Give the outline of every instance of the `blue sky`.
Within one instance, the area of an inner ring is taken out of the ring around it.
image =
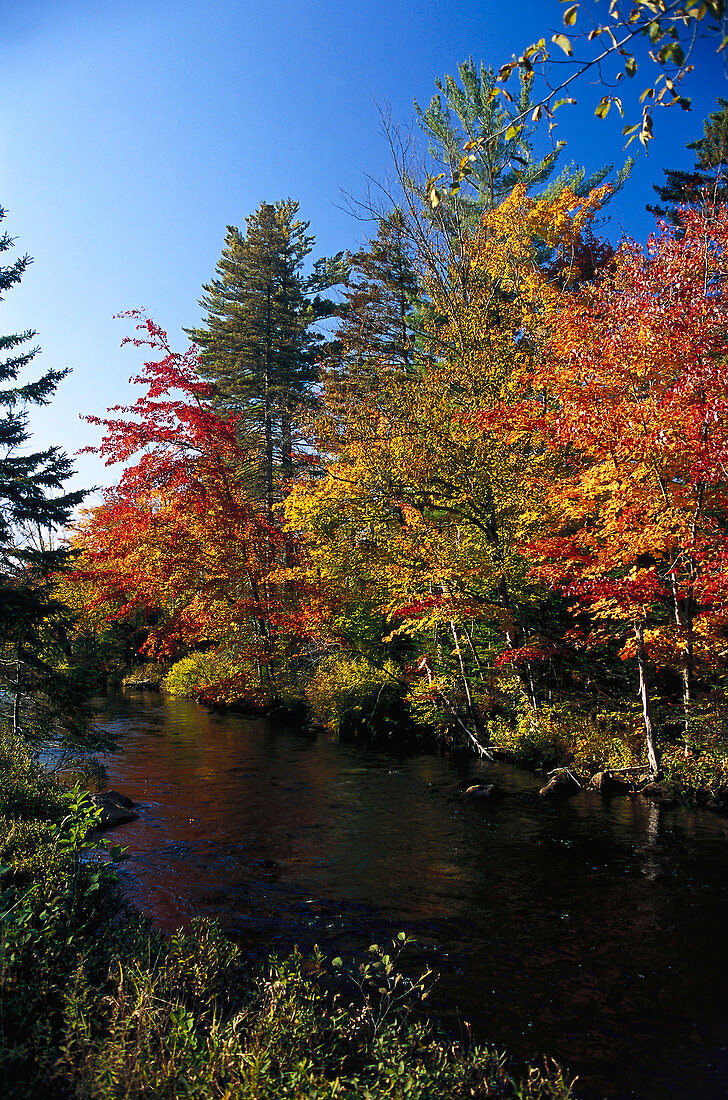
[[[119,311],[142,306],[184,347],[181,328],[198,322],[201,287],[212,276],[228,223],[241,225],[262,200],[296,197],[317,238],[316,256],[358,246],[366,229],[343,209],[341,191],[363,196],[367,175],[383,179],[388,169],[386,144],[381,134],[379,106],[389,103],[393,118],[406,126],[412,121],[414,97],[424,106],[435,91],[434,81],[470,56],[498,66],[539,36],[559,29],[563,10],[557,2],[365,0],[117,0],[0,0],[3,79],[0,91],[0,204],[8,210],[4,226],[35,262],[2,305],[1,332],[35,327],[44,354],[35,361],[35,373],[50,366],[73,368],[51,408],[33,413],[34,444],[60,443],[70,454],[99,438],[79,417],[134,398],[128,379],[138,364],[134,351],[118,348],[129,324],[112,318]],[[693,112],[662,112],[648,159],[642,156],[625,191],[613,201],[610,235],[647,236],[652,219],[643,210],[663,166],[691,166],[685,143],[702,133],[702,120],[728,86],[722,64],[705,44],[688,91],[693,97]],[[560,136],[568,140],[567,157],[592,169],[606,162],[622,163],[621,119],[594,120],[593,109],[600,93],[586,81],[578,87],[579,108],[563,108]],[[88,486],[115,478],[92,456],[80,457],[75,484]]]

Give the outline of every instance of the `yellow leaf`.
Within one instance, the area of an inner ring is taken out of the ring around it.
[[[568,37],[562,33],[558,33],[552,36],[552,41],[562,49],[569,57],[573,57],[573,51],[571,43]]]

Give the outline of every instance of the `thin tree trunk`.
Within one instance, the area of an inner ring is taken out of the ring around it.
[[[689,753],[692,695],[693,665],[693,608],[690,596],[682,602],[679,598],[676,578],[673,572],[671,579],[675,622],[684,639],[684,663],[681,673],[683,685],[683,698],[685,753],[686,759]]]
[[[468,717],[475,731],[476,725],[475,717],[469,685],[466,674],[460,645],[453,620],[450,620],[450,627],[460,668],[461,676],[464,688],[466,699]]]
[[[646,655],[644,645],[644,623],[640,621],[635,627],[635,634],[637,645],[637,658],[639,673],[640,695],[642,704],[643,718],[646,736],[648,760],[651,773],[655,776],[660,772],[660,758],[655,736],[648,688],[646,674]]]
[[[12,724],[14,738],[20,735],[21,708],[21,662],[19,656],[16,663],[16,678],[14,688],[13,713]]]
[[[291,477],[293,470],[292,443],[292,421],[291,414],[287,409],[281,413],[281,457],[283,473],[286,478]]]

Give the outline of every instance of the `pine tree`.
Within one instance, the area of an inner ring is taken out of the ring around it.
[[[728,100],[718,98],[718,109],[710,113],[704,124],[703,136],[688,144],[687,148],[696,154],[694,170],[664,169],[665,181],[662,185],[652,185],[660,201],[660,205],[647,205],[648,211],[675,224],[679,221],[678,208],[683,205],[717,205],[728,201],[728,182],[725,177],[728,166]]]
[[[482,63],[477,69],[472,58],[458,67],[459,81],[449,74],[435,82],[439,92],[424,111],[414,102],[420,126],[429,139],[429,152],[434,159],[437,171],[452,175],[462,160],[466,143],[477,142],[471,151],[472,161],[460,191],[449,199],[450,216],[461,220],[468,229],[473,229],[484,215],[507,197],[519,182],[528,192],[538,188],[544,198],[553,199],[567,187],[582,198],[603,182],[612,170],[611,165],[602,168],[587,178],[584,170],[573,165],[566,166],[555,180],[551,179],[563,148],[563,142],[542,158],[535,157],[532,138],[538,123],[532,121],[532,77],[519,71],[520,87],[513,113],[526,120],[522,129],[509,137],[511,116],[503,108],[494,92],[501,87],[493,71]],[[619,189],[629,175],[634,161],[630,157],[613,182],[613,190]]]
[[[57,695],[67,695],[61,682],[44,659],[43,649],[49,645],[48,628],[61,609],[53,598],[51,576],[68,560],[68,550],[52,547],[52,532],[67,523],[74,507],[82,501],[85,492],[63,492],[63,484],[73,470],[69,459],[57,446],[28,454],[25,449],[28,438],[28,406],[47,404],[67,371],[49,370],[33,381],[20,383],[17,377],[38,353],[38,348],[28,346],[37,334],[32,330],[0,337],[0,406],[4,411],[0,423],[0,684],[14,701],[13,724],[19,726],[21,698],[30,692],[52,690]],[[31,260],[26,254],[0,269],[0,302],[8,290],[19,283]],[[14,240],[5,232],[0,237],[0,253],[10,250]],[[0,208],[0,222],[6,213]]]
[[[342,321],[336,333],[336,349],[343,370],[350,375],[366,375],[366,385],[376,385],[379,372],[408,371],[413,363],[415,337],[411,323],[412,310],[419,298],[418,280],[409,255],[406,222],[400,210],[395,208],[391,213],[380,218],[376,236],[357,252],[348,256],[349,272],[342,291],[343,303],[336,312]]]
[[[329,455],[335,453],[342,419],[350,422],[355,410],[363,437],[367,438],[379,416],[392,414],[402,389],[415,384],[420,374],[423,360],[414,323],[421,309],[419,282],[411,260],[406,218],[396,207],[390,213],[379,218],[377,234],[356,253],[347,255],[348,271],[341,290],[342,302],[335,308],[339,324],[322,357],[322,386],[314,418],[309,418],[319,445]]]
[[[289,476],[293,469],[293,435],[296,410],[311,401],[311,387],[317,376],[316,353],[322,339],[313,326],[332,312],[333,305],[316,293],[336,283],[340,273],[340,258],[318,261],[309,279],[302,274],[302,264],[313,248],[315,238],[308,234],[309,223],[298,218],[299,204],[289,199],[270,204],[265,202],[247,219],[245,235],[237,227],[229,226],[215,278],[204,289],[200,304],[208,313],[200,327],[185,330],[201,350],[201,374],[215,385],[217,407],[239,417],[239,429],[259,445],[261,456],[261,495],[270,513],[276,497],[277,473]]]

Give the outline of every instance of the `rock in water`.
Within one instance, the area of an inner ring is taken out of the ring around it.
[[[478,784],[468,787],[464,792],[466,797],[482,799],[493,799],[501,795],[502,791],[494,784]]]
[[[655,782],[650,782],[640,789],[640,795],[649,800],[657,803],[664,808],[670,808],[676,804],[676,800],[669,792],[663,783]]]
[[[580,787],[576,780],[566,771],[559,771],[553,777],[548,784],[539,791],[539,796],[545,798],[564,798],[578,793]]]
[[[599,771],[591,778],[589,786],[606,796],[623,795],[627,795],[630,791],[629,784],[613,776],[607,771]]]
[[[118,792],[112,790],[103,794],[91,796],[93,801],[97,807],[101,809],[101,816],[98,823],[97,828],[102,829],[109,829],[138,819],[138,814],[133,810],[134,804],[132,800]]]

